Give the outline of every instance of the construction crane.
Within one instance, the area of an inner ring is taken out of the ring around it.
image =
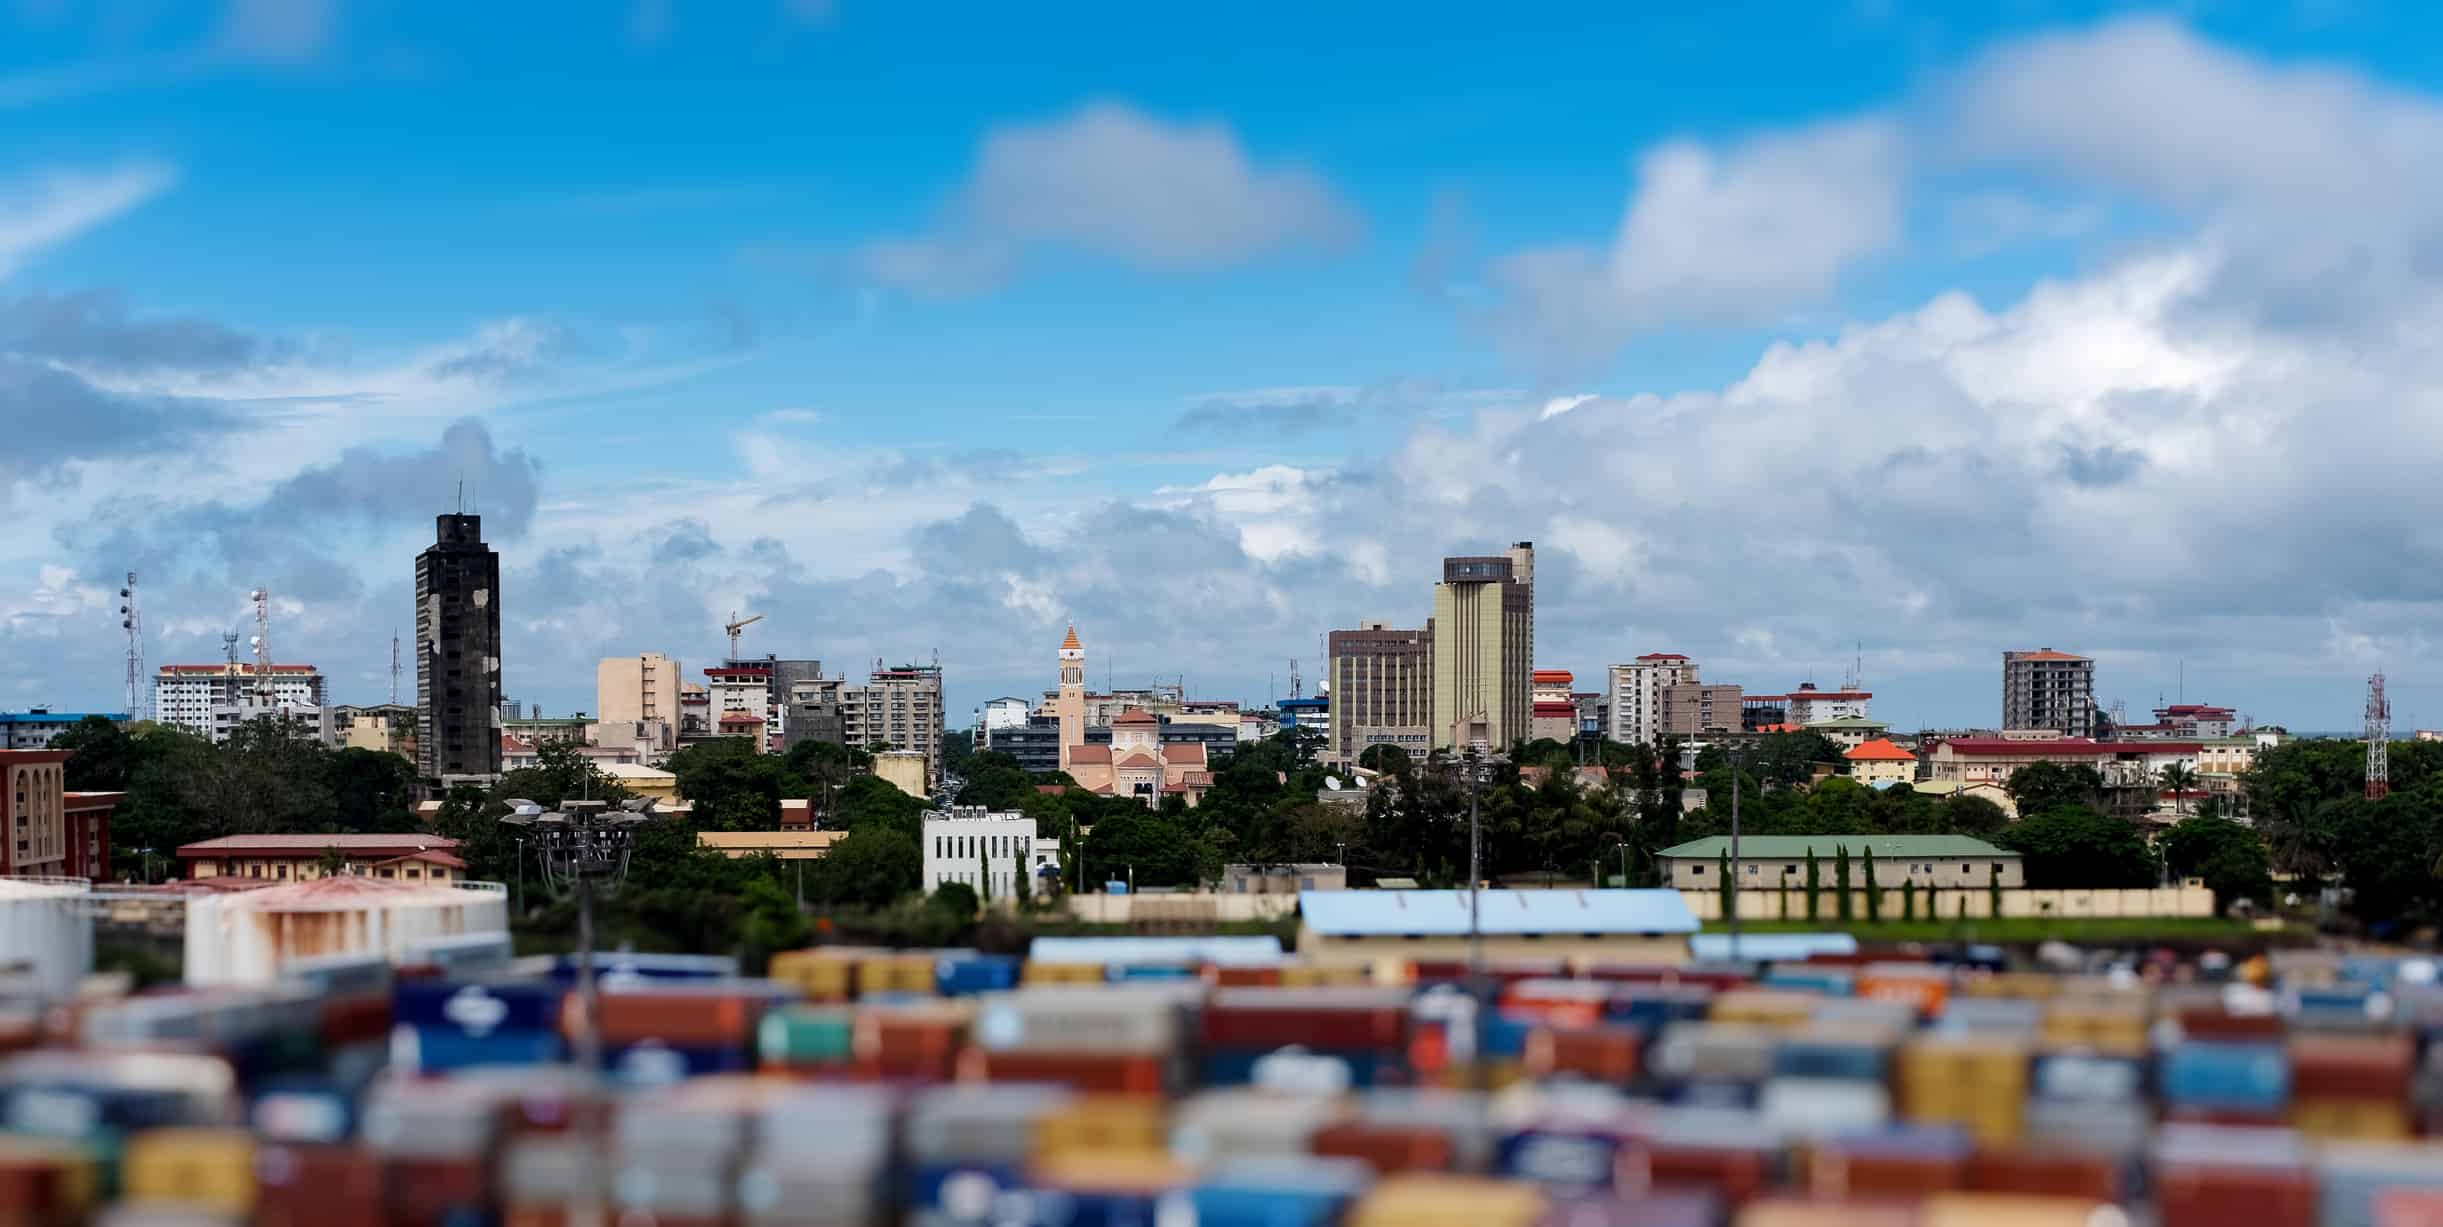
[[[744,628],[765,619],[765,615],[753,615],[740,619],[736,611],[733,611],[731,620],[724,625],[729,641],[729,658],[733,660],[739,659],[739,642],[741,633]]]

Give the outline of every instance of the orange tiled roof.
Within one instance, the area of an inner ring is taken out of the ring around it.
[[[1898,746],[1887,738],[1877,738],[1865,742],[1846,753],[1845,757],[1852,761],[1899,761],[1914,762],[1916,755]]]
[[[1081,744],[1069,748],[1069,761],[1074,764],[1094,764],[1109,765],[1112,760],[1111,747],[1107,744]]]
[[[1168,765],[1204,765],[1207,761],[1206,746],[1202,743],[1187,742],[1164,745],[1161,754]]]
[[[1082,645],[1072,624],[1067,629],[1066,635],[1061,647],[1064,651],[1082,650]]]
[[[1125,725],[1150,725],[1159,723],[1158,718],[1142,709],[1130,708],[1125,710],[1113,720],[1114,727]]]
[[[1138,753],[1116,763],[1116,768],[1123,769],[1136,769],[1155,768],[1161,765],[1157,759],[1150,755],[1142,753]]]

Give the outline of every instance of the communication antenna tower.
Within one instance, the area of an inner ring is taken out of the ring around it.
[[[1303,697],[1303,681],[1297,660],[1293,657],[1289,662],[1289,681],[1290,697],[1294,699]]]
[[[122,600],[119,610],[127,640],[125,690],[125,709],[132,719],[150,719],[149,698],[139,692],[144,680],[141,619],[137,593],[137,574],[132,571],[126,573],[125,584],[119,594]],[[140,709],[139,702],[148,702],[148,708]]]
[[[254,657],[254,689],[259,702],[265,709],[273,705],[275,695],[271,674],[269,644],[269,616],[268,593],[267,589],[257,588],[249,594],[254,606],[255,632],[251,644]]]
[[[2369,677],[2365,718],[2365,734],[2367,742],[2365,794],[2368,800],[2379,800],[2388,795],[2388,748],[2390,737],[2390,712],[2385,690],[2385,676],[2379,672]]]
[[[226,671],[230,677],[235,678],[239,674],[237,643],[240,637],[235,630],[222,633]]]
[[[398,703],[398,696],[401,673],[401,641],[395,626],[391,647],[389,704],[395,707]]]

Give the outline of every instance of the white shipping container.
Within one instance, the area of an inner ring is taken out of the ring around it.
[[[93,931],[87,896],[91,884],[75,879],[0,879],[0,970],[22,970],[42,996],[57,999],[74,998],[81,980],[92,972],[93,960]]]

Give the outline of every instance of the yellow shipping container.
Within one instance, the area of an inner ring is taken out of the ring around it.
[[[1797,1027],[1808,1023],[1825,998],[1817,994],[1771,989],[1737,989],[1717,995],[1707,1015],[1710,1021],[1749,1023],[1778,1028]]]
[[[1067,964],[1030,961],[1023,966],[1022,983],[1030,985],[1043,984],[1103,984],[1107,979],[1104,968],[1097,964]]]
[[[1346,1227],[1524,1227],[1537,1221],[1546,1210],[1546,1196],[1533,1184],[1438,1174],[1408,1174],[1386,1177],[1364,1195],[1346,1219]]]
[[[121,1157],[121,1181],[124,1197],[129,1201],[170,1203],[202,1207],[239,1216],[251,1212],[256,1193],[253,1169],[254,1139],[243,1129],[171,1128],[142,1131],[129,1138]]]
[[[1042,1116],[1036,1123],[1032,1137],[1032,1154],[1039,1164],[1068,1156],[1102,1156],[1135,1152],[1167,1153],[1167,1124],[1165,1106],[1160,1099],[1137,1096],[1100,1096],[1088,1098]]]
[[[1319,987],[1359,986],[1369,983],[1369,969],[1362,966],[1329,966],[1298,964],[1288,964],[1280,968],[1280,983],[1282,987],[1308,988]]]
[[[855,963],[852,955],[818,948],[785,952],[772,956],[767,969],[767,977],[794,985],[810,999],[821,1002],[847,1001],[853,996]]]
[[[1087,1152],[1082,1151],[1044,1158],[1030,1165],[1030,1176],[1038,1186],[1076,1190],[1153,1191],[1184,1187],[1194,1178],[1194,1170],[1163,1151]]]
[[[856,968],[857,993],[861,997],[881,993],[933,994],[936,987],[935,967],[936,957],[931,954],[894,953],[867,957],[859,961]]]
[[[2319,1140],[2407,1141],[2413,1134],[2409,1111],[2403,1104],[2381,1100],[2303,1099],[2291,1104],[2288,1117],[2291,1126],[2311,1138]]]
[[[2059,978],[2041,973],[2023,972],[2002,972],[1964,978],[1955,987],[1954,992],[1963,997],[2041,1000],[2053,998],[2059,992]]]
[[[2082,1198],[1994,1193],[1940,1193],[1928,1197],[1920,1204],[1918,1227],[2091,1227],[2104,1222],[2126,1222],[2109,1204]]]
[[[1747,1203],[1733,1220],[1737,1227],[1916,1227],[1914,1211],[1909,1206],[1885,1202],[1870,1203],[1776,1197],[1768,1197]]]

